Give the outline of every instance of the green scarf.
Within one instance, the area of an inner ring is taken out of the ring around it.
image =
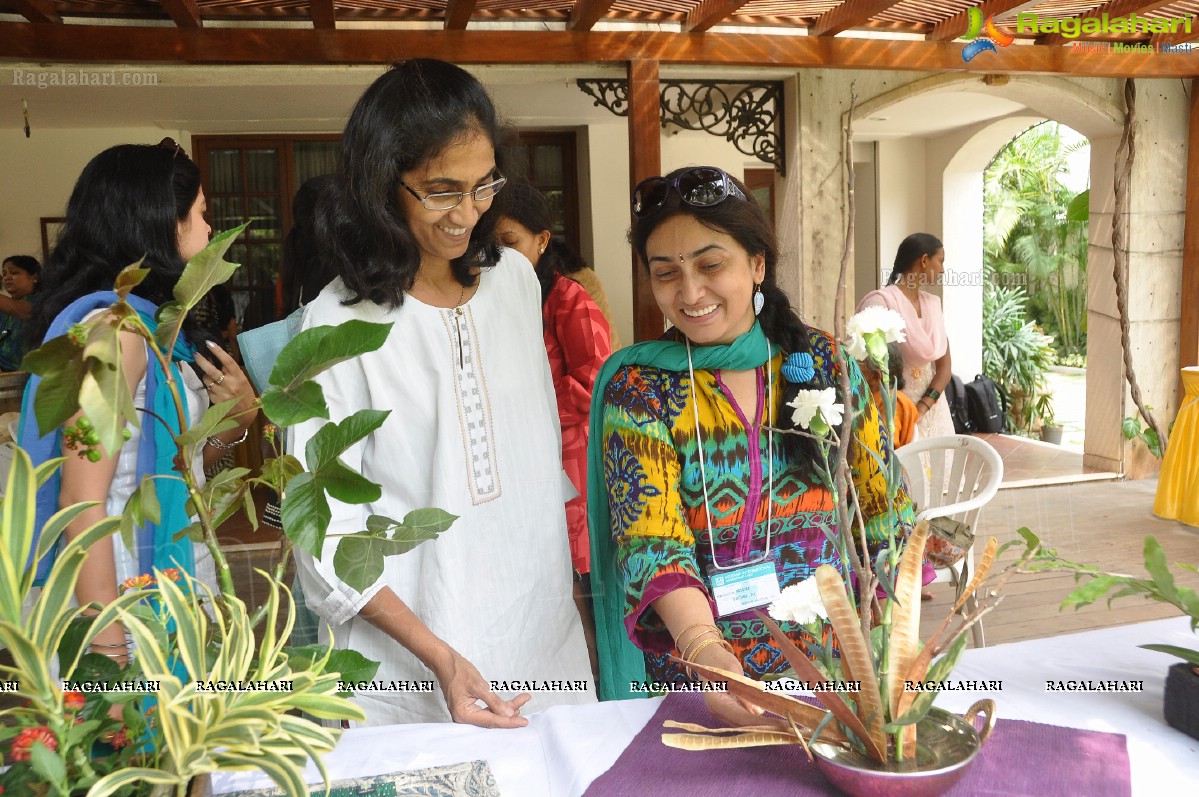
[[[588,460],[588,516],[591,546],[591,581],[594,599],[600,677],[599,692],[601,701],[644,697],[646,693],[630,693],[629,683],[646,681],[644,654],[629,640],[625,625],[626,588],[616,568],[616,546],[611,526],[607,487],[604,472],[605,439],[604,434],[604,394],[609,383],[618,370],[627,365],[650,366],[665,370],[685,372],[689,366],[686,342],[658,340],[640,343],[617,351],[603,365],[595,383],[591,402]],[[774,348],[756,321],[753,327],[729,345],[692,346],[692,362],[696,370],[747,370],[761,366],[773,356]]]

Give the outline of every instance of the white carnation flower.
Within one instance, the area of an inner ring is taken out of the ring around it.
[[[864,340],[869,336],[876,334],[883,334],[887,343],[897,342],[901,343],[906,341],[905,324],[902,315],[886,307],[872,306],[863,309],[848,320],[846,327],[846,336],[852,340],[855,336]]]
[[[845,347],[849,356],[858,361],[864,360],[868,355],[865,339],[858,335],[850,335],[845,343]]]
[[[805,625],[828,617],[827,611],[820,596],[816,578],[809,578],[783,590],[776,601],[769,606],[768,611],[771,617],[778,621],[792,622]]]
[[[835,427],[841,423],[844,410],[843,404],[836,402],[836,390],[832,387],[819,390],[800,390],[792,401],[786,405],[793,409],[792,423],[803,430],[811,430],[819,434],[826,434],[829,427]]]

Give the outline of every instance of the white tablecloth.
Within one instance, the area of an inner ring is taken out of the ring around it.
[[[1199,742],[1167,726],[1161,714],[1165,674],[1175,658],[1136,647],[1150,642],[1196,648],[1199,641],[1184,617],[966,651],[951,680],[1003,681],[1001,691],[943,693],[936,705],[961,712],[983,696],[995,699],[999,716],[1127,735],[1134,795],[1196,794],[1199,789]],[[575,797],[611,766],[656,710],[660,700],[634,700],[583,706],[554,708],[531,717],[528,727],[516,730],[487,730],[449,724],[396,726],[348,730],[326,762],[333,779],[380,774],[479,759],[487,760],[504,797]],[[1047,681],[1144,681],[1144,692],[1046,692]],[[271,784],[258,773],[220,773],[212,779],[215,793]],[[320,781],[315,769],[310,767],[311,783]]]

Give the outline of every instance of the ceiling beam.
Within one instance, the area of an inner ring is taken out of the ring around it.
[[[12,0],[10,4],[16,12],[31,22],[36,23],[44,23],[61,24],[63,20],[54,7],[52,0]]]
[[[1180,29],[1178,33],[1172,34],[1156,34],[1151,38],[1150,42],[1153,47],[1160,52],[1162,43],[1168,43],[1173,45],[1185,43],[1194,41],[1199,38],[1199,15],[1191,15],[1191,33],[1186,33]]]
[[[334,29],[336,26],[336,12],[334,0],[310,0],[309,5],[309,15],[315,29]]]
[[[477,0],[448,0],[445,15],[444,30],[465,30],[473,14],[477,4]]]
[[[821,15],[816,19],[809,31],[810,36],[833,36],[863,24],[879,13],[897,5],[900,0],[847,0]]]
[[[937,24],[925,38],[929,41],[951,41],[965,34],[968,28],[968,11],[963,11]],[[1038,0],[989,0],[979,6],[983,19],[1000,16],[1023,7],[1035,5]]]
[[[737,11],[749,1],[747,0],[704,0],[688,12],[682,31],[696,33],[708,31],[714,26],[722,22]]]
[[[179,29],[199,29],[203,27],[203,22],[195,0],[161,0],[161,4]]]
[[[581,32],[590,31],[599,20],[606,16],[615,0],[577,0],[571,13],[570,19],[567,25],[568,30]]]
[[[1142,53],[1077,53],[1064,47],[1014,46],[964,62],[961,44],[850,38],[823,38],[724,33],[686,34],[670,32],[471,31],[317,30],[298,28],[206,28],[192,31],[171,28],[33,24],[0,22],[0,59],[73,63],[263,64],[388,64],[411,57],[438,58],[461,64],[617,64],[638,59],[653,59],[665,64],[788,68],[829,68],[970,73],[1028,73],[1107,77],[1199,78],[1199,51],[1149,59]]]
[[[1100,19],[1105,13],[1109,18],[1128,17],[1133,14],[1143,14],[1171,4],[1177,0],[1112,0],[1076,17],[1081,21],[1089,19]],[[1077,40],[1078,37],[1069,38],[1060,33],[1050,33],[1036,38],[1036,43],[1053,46],[1059,46]]]

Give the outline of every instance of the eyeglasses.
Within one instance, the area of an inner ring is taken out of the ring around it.
[[[467,192],[445,192],[422,195],[401,180],[400,185],[421,202],[426,209],[434,211],[443,211],[452,209],[458,206],[466,196],[470,195],[475,202],[482,202],[492,199],[506,183],[506,177],[500,176],[496,179]]]
[[[692,167],[681,172],[672,178],[652,177],[639,182],[632,193],[632,211],[635,217],[643,218],[663,206],[667,200],[671,189],[677,192],[684,203],[693,207],[711,207],[719,204],[732,195],[746,202],[747,197],[728,174],[714,167]]]

